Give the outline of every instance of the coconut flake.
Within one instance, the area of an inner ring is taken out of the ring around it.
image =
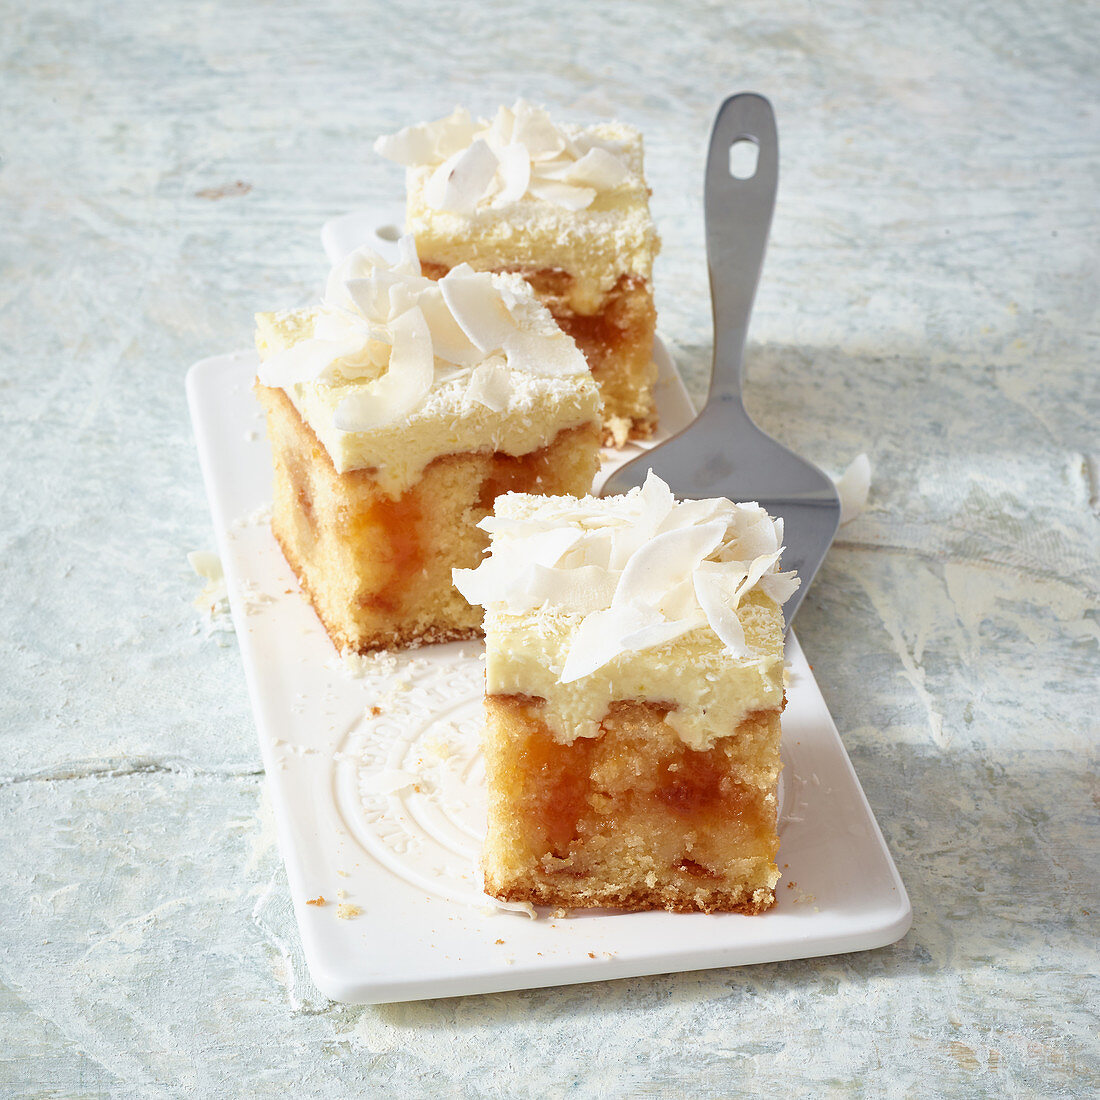
[[[483,196],[496,174],[499,162],[486,141],[478,138],[469,147],[454,154],[434,173],[425,191],[425,199],[433,208],[453,211],[462,214],[473,214],[479,200]]]
[[[408,282],[404,277],[390,270],[379,268],[367,276],[360,276],[349,278],[344,285],[345,292],[355,312],[366,318],[381,320],[394,316],[393,301],[391,290]],[[410,303],[405,305],[405,309],[410,308]]]
[[[388,268],[389,264],[379,254],[365,246],[355,250],[333,266],[327,280],[324,295],[324,301],[332,307],[353,310],[357,307],[345,287],[348,281],[357,278],[368,278],[374,271]]]
[[[418,307],[407,311],[389,324],[394,339],[388,370],[378,380],[344,398],[335,410],[334,423],[338,430],[348,432],[364,431],[395,420],[407,414],[419,404],[430,390],[434,373],[431,335],[423,313]]]
[[[849,465],[839,479],[835,482],[841,504],[840,524],[845,524],[856,518],[864,510],[868,498],[872,471],[869,458],[866,453],[861,453]]]
[[[467,147],[473,140],[476,130],[468,110],[457,106],[450,116],[432,122],[413,125],[405,128],[392,135],[381,136],[374,142],[374,150],[382,156],[408,167],[435,162]]]
[[[636,550],[655,535],[669,519],[674,507],[674,499],[667,485],[650,470],[642,487],[633,491],[635,512],[629,523],[620,524],[610,533],[611,551],[610,563],[613,568],[623,569]]]
[[[661,595],[657,608],[666,620],[672,621],[688,618],[697,612],[698,606],[691,577],[688,575]]]
[[[629,176],[629,169],[621,160],[602,148],[597,147],[589,150],[580,159],[569,164],[560,178],[567,183],[592,188],[596,191],[612,190],[623,184]]]
[[[533,331],[525,327],[516,327],[504,341],[503,348],[510,366],[524,368],[544,377],[567,377],[576,373],[581,354],[572,338],[562,331],[550,332]]]
[[[501,206],[517,202],[526,194],[531,178],[532,167],[531,156],[525,145],[513,143],[503,146],[496,152],[500,166],[499,170],[501,190],[494,198],[494,205]]]
[[[512,134],[512,141],[526,146],[533,158],[551,157],[563,151],[565,147],[565,139],[558,127],[554,125],[547,111],[522,99],[518,99],[513,107],[514,123]]]
[[[575,186],[567,183],[534,178],[529,187],[530,193],[537,198],[573,211],[579,211],[589,206],[596,197],[595,188]]]
[[[434,354],[438,358],[461,367],[472,367],[482,362],[483,354],[469,339],[456,321],[444,298],[439,284],[434,284],[421,293],[418,302],[431,331]]]
[[[589,607],[604,605],[611,600],[618,579],[617,575],[595,565],[588,565],[577,568],[549,568],[536,564],[532,566],[528,590],[533,606],[551,606],[564,613],[585,612]]]
[[[576,630],[570,642],[569,649],[560,677],[561,683],[568,684],[593,673],[608,663],[623,650],[622,639],[644,629],[651,624],[643,609],[633,604],[628,604],[595,611],[585,617]]]
[[[801,585],[801,578],[793,571],[773,573],[769,572],[762,575],[758,582],[758,587],[770,598],[781,607]]]
[[[505,409],[512,391],[512,384],[506,364],[503,360],[494,359],[481,363],[472,372],[467,390],[469,399],[497,412]]]
[[[723,498],[711,498],[676,502],[665,485],[667,496],[667,506],[663,517],[654,531],[661,532],[685,526],[707,523],[720,518],[728,525],[732,523],[737,515],[738,506]]]
[[[421,124],[407,127],[394,134],[379,136],[373,146],[375,152],[388,159],[408,167],[423,163],[434,157],[436,145],[434,136],[431,131],[431,124]]]
[[[501,563],[507,573],[534,563],[549,568],[556,567],[563,557],[580,539],[580,533],[570,527],[555,527],[532,534],[529,538],[505,545],[500,556],[495,553],[484,561],[479,568],[488,570],[494,563]]]
[[[613,600],[613,606],[632,603],[656,606],[665,592],[680,581],[685,574],[690,574],[700,562],[717,548],[726,533],[726,524],[719,522],[713,522],[699,526],[687,527],[657,535],[640,547],[631,557],[624,570]]]
[[[693,579],[694,587],[699,603],[711,628],[734,657],[740,658],[748,655],[743,628],[736,613],[735,593],[737,585],[742,578],[735,572],[699,568],[694,573]]]
[[[579,532],[569,527],[555,527],[534,533],[526,540],[503,542],[474,569],[457,569],[452,571],[453,584],[471,604],[490,606],[502,590],[525,592],[526,579],[532,566],[541,566],[548,569],[555,567],[566,552],[577,543],[581,536]],[[485,520],[479,526],[486,527]]]
[[[365,337],[350,337],[342,341],[310,339],[271,355],[260,364],[257,373],[258,380],[265,386],[285,388],[296,384],[317,380],[324,373],[346,358],[357,355],[363,350],[366,342]]]
[[[416,246],[415,239],[412,234],[406,233],[401,236],[398,241],[399,260],[394,265],[395,271],[414,276],[421,276],[422,270]]]
[[[685,634],[707,624],[706,615],[697,612],[690,615],[675,619],[653,623],[637,631],[625,634],[620,640],[617,655],[623,652],[635,652],[674,641]]]
[[[196,574],[208,581],[219,582],[224,579],[224,572],[219,556],[215,553],[208,551],[189,551],[186,556],[189,564]]]
[[[734,593],[734,607],[737,607],[745,594],[757,585],[762,576],[767,572],[772,571],[780,556],[780,550],[773,553],[760,556],[752,560],[744,577],[739,583]]]
[[[514,131],[515,117],[513,111],[501,104],[498,109],[492,121],[482,135],[495,152],[514,141],[512,137]],[[486,124],[482,119],[482,125]]]
[[[475,273],[465,265],[459,265],[451,270],[438,284],[443,297],[455,321],[475,347],[485,354],[503,349],[506,343],[516,330],[516,322],[495,287],[491,276],[486,273]]]
[[[776,553],[780,547],[782,536],[782,521],[768,516],[764,509],[757,505],[738,505],[743,522],[736,538],[729,545],[726,557],[745,561]]]

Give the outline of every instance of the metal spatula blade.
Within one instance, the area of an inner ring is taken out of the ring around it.
[[[677,435],[616,471],[607,481],[601,495],[621,493],[643,483],[650,468],[668,484],[677,496],[691,498],[723,496],[735,501],[754,500],[784,521],[783,569],[796,569],[803,582],[785,606],[787,626],[791,623],[835,535],[839,523],[840,503],[834,483],[813,465],[763,432],[749,417],[742,400],[745,342],[750,314],[763,263],[778,182],[778,145],[774,114],[767,98],[746,92],[726,99],[718,113],[711,136],[705,179],[706,240],[714,319],[714,362],[708,400],[699,416]],[[742,171],[739,156],[746,141],[756,148],[755,166]]]

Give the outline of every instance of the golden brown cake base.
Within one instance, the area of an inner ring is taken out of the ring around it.
[[[596,738],[578,738],[570,745],[555,742],[542,719],[543,701],[524,696],[487,696],[484,752],[489,792],[488,834],[482,856],[486,892],[502,900],[554,906],[758,913],[772,907],[777,880],[776,787],[780,768],[778,711],[757,711],[708,751],[691,751],[663,720],[668,708],[643,702],[613,702]]]
[[[657,415],[653,394],[657,371],[652,352],[656,326],[656,314],[649,282],[623,274],[592,314],[577,313],[569,303],[570,275],[563,271],[547,269],[500,268],[493,271],[512,271],[521,273],[564,331],[572,337],[586,358],[603,400],[604,443],[620,447],[629,439],[648,439],[656,429]],[[436,280],[450,269],[438,263],[422,262],[423,273]]]
[[[482,608],[472,606],[452,587],[451,568],[475,568],[489,540],[475,525],[489,513],[498,494],[511,491],[545,494],[585,494],[598,467],[598,430],[590,424],[561,432],[544,447],[518,458],[497,452],[450,454],[432,461],[417,482],[396,499],[382,492],[371,469],[337,473],[327,452],[282,389],[255,386],[266,413],[274,465],[273,534],[337,649],[362,651],[476,637],[481,633]]]

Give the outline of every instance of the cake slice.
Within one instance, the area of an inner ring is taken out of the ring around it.
[[[652,472],[644,486],[620,497],[542,499],[518,493],[501,497],[482,526],[491,533],[491,553],[477,569],[455,572],[456,587],[486,610],[486,721],[483,738],[488,787],[488,828],[482,859],[486,892],[502,900],[569,907],[760,912],[775,904],[780,714],[785,703],[782,602],[796,589],[797,577],[778,571],[783,527],[756,504],[735,504],[723,499],[678,502]]]
[[[375,150],[407,167],[407,230],[414,235],[426,272],[437,277],[463,262],[480,271],[518,272],[527,279],[559,323],[584,352],[603,399],[605,440],[620,446],[629,438],[647,438],[657,426],[653,390],[657,372],[652,356],[656,317],[651,286],[653,260],[660,246],[649,211],[649,192],[643,173],[643,143],[639,131],[617,122],[586,126],[556,125],[545,111],[520,100],[511,108],[501,107],[492,121],[476,121],[461,107],[445,119],[410,127],[376,141]]]
[[[451,568],[478,564],[488,539],[478,527],[500,492],[575,493],[587,491],[599,463],[600,399],[582,356],[519,276],[480,274],[461,264],[437,283],[421,274],[411,238],[404,239],[400,263],[392,265],[366,249],[354,253],[332,270],[321,307],[257,315],[257,344],[262,358],[255,389],[266,413],[274,466],[273,532],[336,647],[359,651],[479,636],[481,615],[452,588]]]

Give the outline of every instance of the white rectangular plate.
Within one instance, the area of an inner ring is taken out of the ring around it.
[[[581,912],[566,918],[504,910],[482,893],[477,863],[484,822],[483,772],[477,743],[483,685],[482,645],[457,643],[344,662],[338,657],[275,543],[267,523],[271,470],[260,410],[250,390],[257,357],[239,353],[203,360],[188,371],[187,389],[197,442],[296,913],[311,974],[324,994],[347,1003],[372,1003],[491,992],[815,956],[880,947],[901,938],[912,920],[908,898],[807,663],[792,633],[787,644],[791,677],[783,722],[785,767],[781,787],[778,905],[765,915]],[[693,413],[672,364],[660,346],[662,435],[683,426]],[[638,450],[628,447],[604,467],[604,475]]]

